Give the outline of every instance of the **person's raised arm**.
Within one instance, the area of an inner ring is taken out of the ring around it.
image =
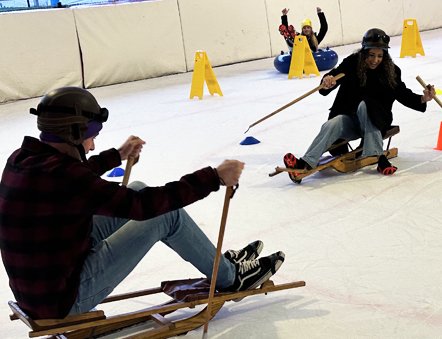
[[[285,8],[282,10],[281,23],[281,24],[285,26],[287,29],[288,27],[288,21],[287,14],[289,11],[289,9]]]
[[[316,37],[319,45],[321,42],[324,38],[328,30],[328,24],[324,13],[320,7],[317,7],[317,12],[320,23],[320,29]]]

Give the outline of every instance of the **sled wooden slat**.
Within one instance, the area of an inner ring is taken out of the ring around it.
[[[154,294],[162,292],[162,288],[160,287],[156,287],[158,288],[154,288],[142,290],[134,292],[124,293],[108,297],[101,302],[101,304],[106,303],[122,300],[127,299],[143,296]]]
[[[29,333],[30,338],[50,335],[60,338],[80,339],[105,334],[143,322],[152,321],[154,327],[136,334],[129,338],[166,338],[185,333],[204,325],[207,320],[207,306],[202,311],[195,310],[196,314],[191,316],[187,315],[180,319],[170,320],[165,318],[166,314],[185,308],[192,309],[200,305],[207,305],[209,300],[208,294],[202,298],[200,292],[193,299],[191,295],[184,301],[177,301],[172,298],[169,302],[132,312],[106,317],[103,311],[95,311],[69,316],[63,319],[49,319],[33,320],[13,300],[8,303],[13,313],[10,317],[11,321],[19,319],[31,329]],[[259,288],[251,290],[236,292],[215,293],[211,302],[210,319],[223,307],[226,301],[238,301],[249,296],[305,286],[305,281],[298,281],[276,285],[269,281]],[[144,290],[107,297],[104,302],[113,302],[163,292],[163,287]]]

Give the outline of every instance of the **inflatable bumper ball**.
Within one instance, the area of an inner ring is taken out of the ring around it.
[[[328,48],[324,49],[320,49],[316,52],[312,53],[316,64],[319,71],[329,70],[336,66],[338,62],[338,56],[336,52]],[[274,58],[274,66],[279,72],[283,73],[288,74],[289,72],[291,61],[291,53],[285,53],[281,52],[281,54]]]
[[[291,54],[289,53],[285,53],[281,52],[281,55],[276,56],[274,60],[274,66],[279,72],[283,73],[288,74],[289,72],[291,61]]]
[[[332,69],[337,64],[338,60],[338,56],[336,52],[332,50],[327,47],[325,50],[321,49],[320,49],[316,52],[313,53],[314,58],[318,69],[320,71]]]

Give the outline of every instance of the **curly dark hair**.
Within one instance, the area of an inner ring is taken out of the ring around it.
[[[383,59],[379,66],[384,72],[382,72],[382,81],[389,87],[393,89],[397,86],[395,67],[394,63],[388,51],[384,50]],[[369,55],[369,49],[362,48],[356,52],[358,54],[358,58],[357,75],[360,81],[360,85],[365,88],[367,77],[366,72],[368,68],[366,61]]]

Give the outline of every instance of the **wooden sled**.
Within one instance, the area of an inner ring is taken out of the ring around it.
[[[100,335],[105,335],[127,327],[149,321],[153,322],[153,327],[126,338],[166,338],[186,333],[202,326],[215,315],[222,307],[226,301],[238,301],[249,296],[305,286],[305,281],[298,281],[284,284],[276,285],[270,280],[257,289],[227,293],[216,292],[211,300],[210,315],[208,320],[207,306],[200,311],[195,311],[195,315],[180,315],[184,318],[176,319],[166,319],[167,315],[177,310],[186,308],[193,309],[199,305],[208,304],[210,283],[204,278],[192,279],[168,281],[162,282],[160,287],[107,297],[102,303],[112,302],[160,293],[164,293],[173,299],[163,304],[128,313],[107,317],[102,310],[89,312],[77,315],[70,315],[63,319],[44,319],[34,320],[23,311],[15,301],[9,301],[8,303],[13,313],[9,316],[11,320],[19,319],[30,328],[29,337],[51,336],[51,338],[69,338],[74,339],[93,338]]]
[[[353,172],[361,168],[371,165],[376,164],[378,160],[376,156],[361,158],[362,148],[360,145],[359,147],[339,156],[326,156],[321,158],[317,167],[311,170],[302,170],[283,167],[276,167],[274,172],[270,173],[269,176],[271,177],[283,172],[294,173],[294,179],[291,179],[296,183],[301,183],[302,179],[317,172],[321,171],[327,168],[332,168],[337,171],[343,173]],[[397,157],[398,149],[394,148],[390,149],[391,138],[400,132],[399,126],[391,126],[383,136],[383,140],[388,139],[388,142],[384,155],[389,159]],[[332,145],[328,150],[329,151],[347,145],[351,148],[349,144],[349,140],[343,140],[343,141]]]

